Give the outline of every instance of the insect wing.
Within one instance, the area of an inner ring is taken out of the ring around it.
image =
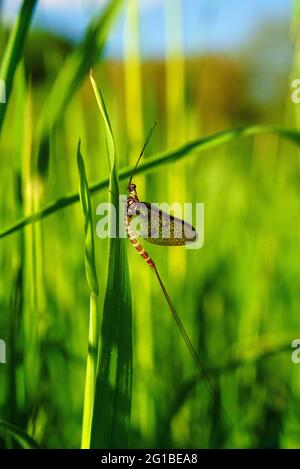
[[[196,241],[198,236],[196,230],[188,223],[160,209],[156,206],[147,202],[139,202],[134,205],[134,211],[139,224],[139,235],[149,242],[153,244],[169,246],[178,246],[187,244]]]

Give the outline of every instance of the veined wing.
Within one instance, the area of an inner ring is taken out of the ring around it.
[[[153,204],[146,202],[138,202],[131,207],[133,211],[133,215],[139,226],[138,235],[153,244],[169,246],[176,246],[185,245],[196,241],[198,237],[197,232],[190,224],[162,210]]]

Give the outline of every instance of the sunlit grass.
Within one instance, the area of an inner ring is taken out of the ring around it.
[[[284,112],[279,127],[260,124],[241,127],[237,117],[229,130],[225,119],[222,132],[203,135],[199,97],[186,67],[179,0],[174,17],[168,17],[171,1],[166,1],[166,60],[156,70],[153,64],[143,64],[140,49],[137,1],[131,0],[125,30],[125,61],[119,69],[124,71],[116,77],[103,59],[104,46],[124,1],[112,1],[91,23],[81,43],[75,47],[55,76],[41,84],[31,79],[22,62],[22,52],[35,2],[26,2],[10,39],[2,66],[9,83],[9,106],[0,110],[1,141],[0,256],[0,338],[7,340],[8,364],[0,366],[0,445],[4,447],[80,447],[80,439],[83,447],[260,447],[299,446],[297,412],[299,388],[299,371],[290,359],[290,343],[299,333],[298,253],[300,249],[298,159],[300,136],[291,119],[287,130]],[[151,245],[149,252],[157,262],[169,292],[233,423],[232,429],[225,427],[219,403],[212,401],[178,335],[153,275],[132,249],[128,254],[130,270],[127,265],[126,240],[93,238],[97,218],[93,207],[109,198],[116,205],[117,194],[124,191],[146,131],[158,119],[158,127],[148,152],[138,167],[136,177],[141,198],[151,201],[200,201],[205,203],[205,247],[198,251],[174,251]],[[100,87],[105,91],[106,106],[95,81],[91,89],[88,74],[92,64]],[[176,54],[167,32],[178,24]],[[123,153],[117,157],[127,165],[118,168],[112,128],[116,130],[116,143]],[[79,192],[76,147],[79,136],[83,145],[78,156],[81,182]],[[216,114],[210,123],[219,129],[221,118]],[[131,294],[133,298],[133,322],[131,315]],[[81,195],[83,215],[78,203]],[[299,13],[295,8],[295,25]]]

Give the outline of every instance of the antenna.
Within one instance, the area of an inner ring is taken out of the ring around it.
[[[137,161],[132,173],[132,174],[129,180],[129,185],[131,184],[133,177],[135,173],[140,160],[143,155],[148,144],[151,138],[157,124],[157,122],[156,120],[153,126],[148,133],[147,137]]]

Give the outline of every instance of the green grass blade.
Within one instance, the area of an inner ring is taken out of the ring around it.
[[[24,431],[18,427],[7,422],[3,420],[0,420],[0,430],[2,430],[11,436],[15,438],[24,449],[36,449],[39,447],[38,445],[33,438],[32,438]]]
[[[24,231],[21,243],[22,255],[22,293],[23,297],[22,318],[23,353],[24,391],[27,411],[35,406],[39,397],[41,373],[43,358],[41,351],[43,336],[41,325],[45,318],[45,295],[44,272],[43,229],[42,224],[37,224]],[[24,110],[18,112],[18,119],[22,121],[23,128],[21,132],[21,155],[20,168],[22,195],[22,212],[27,215],[40,207],[38,193],[34,189],[31,176],[33,119],[32,112],[32,90],[30,86],[22,98]],[[16,84],[19,89],[23,87],[25,92],[26,85],[24,71],[20,70]],[[31,422],[34,437],[34,418]]]
[[[77,152],[77,160],[80,182],[80,198],[82,209],[84,216],[85,242],[85,264],[87,280],[91,292],[96,296],[98,295],[98,282],[96,270],[94,235],[93,215],[91,198],[88,184],[85,169],[83,158],[80,149],[80,142],[79,140]]]
[[[128,446],[130,423],[132,384],[132,310],[130,286],[125,240],[118,237],[110,237],[109,242],[108,275],[104,304],[98,362],[95,401],[92,426],[91,443],[91,448],[124,448]],[[103,98],[92,76],[91,78],[92,85],[104,121],[110,171],[110,201],[114,204],[116,215],[116,229],[119,233],[118,177],[116,167],[116,155],[113,136],[107,112]],[[113,210],[110,214],[110,227],[112,227],[113,219]]]
[[[77,152],[77,161],[80,183],[80,190],[79,190],[82,209],[84,217],[85,245],[85,265],[87,281],[90,289],[90,303],[89,336],[87,362],[84,401],[82,435],[81,447],[87,449],[90,445],[91,426],[94,402],[96,375],[99,332],[100,319],[97,310],[97,301],[99,288],[96,269],[94,235],[94,228],[92,206],[91,198],[87,180],[83,158],[81,154],[79,140]]]
[[[0,78],[5,81],[6,91],[6,105],[0,105],[0,132],[2,127],[7,107],[8,102],[10,98],[15,72],[20,59],[22,57],[24,44],[31,22],[34,10],[38,0],[24,0],[17,19],[12,31],[1,63],[0,74]]]
[[[127,134],[130,150],[129,161],[135,161],[143,144],[144,134],[144,105],[142,71],[142,60],[140,50],[140,36],[139,13],[139,5],[138,0],[128,0],[126,7],[126,18],[124,28],[124,75],[125,97],[125,110],[126,114],[125,125],[127,129]]]
[[[111,176],[113,175],[114,179],[116,179],[116,152],[114,138],[109,118],[103,97],[100,90],[99,90],[91,72],[90,73],[90,78],[93,89],[96,99],[99,108],[104,122],[105,128],[105,136],[107,148],[108,160]],[[118,184],[116,181],[116,187],[118,190]]]
[[[162,165],[174,162],[195,153],[200,153],[206,150],[211,149],[239,138],[248,137],[263,134],[274,134],[298,146],[300,145],[300,134],[297,130],[284,128],[275,126],[252,126],[219,132],[196,140],[172,150],[160,153],[147,158],[136,168],[136,174],[138,174],[155,169]],[[60,198],[55,201],[50,203],[41,210],[29,216],[23,218],[4,228],[0,232],[0,239],[9,235],[28,225],[36,222],[54,213],[79,201],[79,193],[73,193]],[[109,179],[102,179],[104,180],[94,182],[90,187],[91,193],[95,193],[109,186]],[[119,170],[119,180],[126,180],[130,177],[133,168],[128,166]]]

